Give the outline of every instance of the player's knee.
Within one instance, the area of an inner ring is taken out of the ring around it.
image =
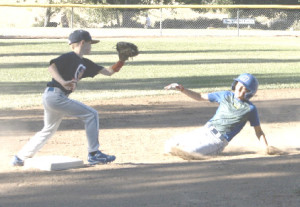
[[[89,119],[94,120],[98,120],[99,118],[98,112],[96,110],[92,109],[91,109],[89,115],[88,114]]]
[[[99,116],[98,111],[94,110],[93,111],[93,116],[97,119],[99,119]]]

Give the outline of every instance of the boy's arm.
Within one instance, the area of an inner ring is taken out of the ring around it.
[[[208,95],[203,93],[200,93],[193,91],[192,90],[183,88],[183,90],[181,90],[182,93],[193,99],[197,101],[208,100]]]
[[[62,85],[66,90],[70,90],[74,91],[76,87],[76,82],[78,81],[73,80],[67,81],[63,79],[59,73],[57,68],[55,64],[56,63],[52,63],[49,67],[48,70],[50,73],[53,79],[54,79]]]
[[[260,126],[256,126],[254,127],[256,135],[257,136],[259,140],[263,139],[265,150],[268,155],[282,155],[286,154],[285,152],[273,146],[269,146],[266,138],[265,135]]]
[[[111,66],[107,68],[104,68],[98,72],[104,75],[109,76],[113,75],[115,72],[119,72],[121,68],[122,68],[125,63],[125,61],[121,61],[119,60],[118,62]]]
[[[264,133],[262,130],[261,126],[259,125],[260,126],[256,126],[254,127],[257,138],[260,140],[262,139],[263,143],[264,143],[266,148],[268,147],[268,143]]]
[[[203,94],[193,91],[189,89],[185,89],[182,85],[175,83],[173,83],[169,85],[165,87],[163,87],[167,90],[175,90],[180,91],[189,97],[197,101],[208,100],[208,96],[207,94]]]

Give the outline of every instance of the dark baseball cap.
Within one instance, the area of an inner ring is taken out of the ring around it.
[[[94,44],[99,42],[99,40],[92,40],[92,38],[89,32],[88,32],[84,30],[76,30],[74,31],[70,34],[68,39],[69,41],[69,45],[75,43],[79,42],[83,40],[87,41],[91,41],[91,44]]]

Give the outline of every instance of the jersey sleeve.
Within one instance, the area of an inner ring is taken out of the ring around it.
[[[232,92],[226,91],[221,91],[219,92],[209,93],[208,96],[208,100],[211,102],[215,102],[220,103],[223,98],[231,93]]]
[[[50,60],[50,65],[54,63],[58,69],[59,71],[59,73],[61,68],[65,68],[65,66],[71,59],[69,54],[64,54],[54,59]]]
[[[72,79],[72,75],[67,71],[69,70],[65,70],[65,68],[69,68],[70,63],[74,63],[74,61],[72,61],[72,57],[71,53],[66,53],[54,59],[50,60],[50,65],[54,63],[55,64],[57,69],[59,73],[65,81],[66,80],[70,80]]]
[[[88,77],[92,77],[96,76],[99,72],[99,71],[103,69],[105,67],[101,66],[97,65],[97,64],[90,60],[85,58],[83,58],[83,59],[85,63],[86,68],[87,68],[82,78]]]
[[[254,127],[255,126],[259,126],[260,124],[260,122],[257,109],[254,105],[249,106],[251,107],[251,109],[249,113],[249,119],[250,125]]]

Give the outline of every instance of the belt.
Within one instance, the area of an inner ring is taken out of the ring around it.
[[[54,92],[61,93],[65,95],[68,95],[66,93],[59,88],[55,87],[49,87],[45,90],[48,92]]]
[[[227,139],[215,128],[212,124],[208,122],[208,123],[205,124],[205,127],[209,130],[212,135],[218,138],[223,141]]]

